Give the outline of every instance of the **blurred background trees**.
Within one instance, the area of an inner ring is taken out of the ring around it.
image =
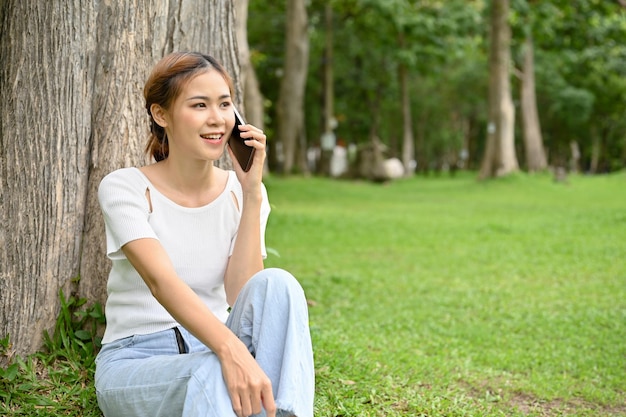
[[[333,141],[343,146],[364,145],[376,139],[386,146],[388,157],[399,157],[408,173],[462,168],[478,170],[486,155],[490,126],[489,83],[490,35],[493,31],[492,2],[485,0],[348,0],[271,2],[267,0],[251,0],[248,11],[248,37],[251,60],[256,69],[265,101],[265,124],[275,141],[270,169],[277,172],[325,171],[326,164],[304,167],[302,155],[286,155],[295,151],[278,130],[280,119],[277,112],[282,79],[286,76],[285,46],[288,24],[286,4],[307,3],[309,51],[304,105],[304,130],[297,139],[311,151],[331,146]],[[511,32],[509,70],[513,117],[514,156],[523,170],[536,171],[549,166],[595,173],[624,169],[626,162],[626,9],[618,0],[511,0],[505,20]],[[332,104],[328,100],[327,74],[333,78]],[[332,34],[332,53],[328,52],[328,38]],[[332,121],[326,110],[332,105]],[[496,169],[485,176],[498,175]]]

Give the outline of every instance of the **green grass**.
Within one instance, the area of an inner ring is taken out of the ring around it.
[[[384,416],[626,416],[626,173],[595,177],[571,176],[568,184],[554,183],[549,175],[517,175],[489,182],[477,182],[473,174],[445,177],[417,177],[384,185],[310,178],[269,178],[266,183],[273,206],[266,243],[281,256],[270,256],[265,265],[287,268],[301,281],[310,302],[310,315],[317,374],[315,417]],[[7,379],[10,368],[0,372],[0,415],[10,407],[12,415],[98,416],[91,382],[93,366],[81,347],[78,354],[38,354],[13,367],[13,379]],[[33,405],[23,392],[36,393],[40,405]],[[62,337],[49,350],[62,351]],[[28,390],[17,389],[26,383]]]
[[[316,416],[470,416],[557,415],[592,416],[626,414],[626,180],[625,174],[602,177],[572,177],[567,185],[554,183],[549,176],[519,175],[487,183],[476,182],[474,176],[404,180],[387,185],[296,178],[267,181],[274,208],[267,236],[267,244],[281,253],[267,262],[290,270],[300,279],[313,306],[310,310],[317,371]]]
[[[11,364],[4,369],[0,368],[0,416],[64,416],[97,417],[102,416],[97,405],[93,380],[95,365],[94,359],[101,340],[96,329],[106,321],[99,303],[90,307],[85,306],[86,300],[72,297],[67,298],[60,292],[61,310],[53,335],[44,334],[45,349],[24,359],[17,357],[11,357],[11,347],[9,336],[0,340],[0,355],[11,358]]]

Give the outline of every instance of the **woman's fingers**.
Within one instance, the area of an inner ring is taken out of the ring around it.
[[[264,407],[268,417],[275,417],[275,406],[273,396],[271,381],[263,371],[244,345],[238,341],[233,347],[234,349],[228,355],[221,358],[223,375],[231,398],[233,409],[238,417],[247,417],[251,415],[260,413]]]
[[[259,414],[264,408],[268,417],[275,417],[276,409],[272,391],[271,383],[268,379],[261,384],[251,384],[243,386],[238,389],[233,389],[230,394],[234,410],[238,417],[247,417],[254,414]]]
[[[254,411],[251,399],[249,394],[247,395],[243,395],[241,398],[241,414],[237,413],[241,417],[247,417],[260,412],[259,408],[258,411]]]
[[[271,383],[268,383],[261,394],[261,399],[263,407],[266,411],[267,417],[275,417],[276,413],[276,407],[274,399],[273,394]]]
[[[264,133],[261,129],[249,124],[247,124],[239,127],[241,131],[241,137],[245,140],[254,140],[260,143],[265,144],[267,139],[266,135]]]

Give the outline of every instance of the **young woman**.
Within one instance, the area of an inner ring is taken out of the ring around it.
[[[108,280],[107,322],[102,349],[97,358],[96,387],[99,405],[106,417],[157,416],[215,417],[255,415],[313,417],[314,371],[306,301],[302,289],[293,276],[281,269],[264,269],[264,232],[270,209],[262,179],[267,136],[251,124],[238,127],[247,145],[255,149],[252,167],[245,173],[233,157],[234,171],[226,171],[214,165],[224,151],[235,124],[232,83],[227,73],[212,57],[197,53],[177,53],[166,56],[155,66],[143,90],[152,128],[147,149],[156,162],[140,168],[123,168],[108,174],[101,182],[98,195],[106,224],[107,254],[113,263]]]

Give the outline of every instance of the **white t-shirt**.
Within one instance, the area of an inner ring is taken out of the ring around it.
[[[121,248],[130,241],[142,238],[158,239],[169,256],[179,277],[188,284],[218,318],[224,322],[229,314],[223,282],[225,270],[236,239],[243,201],[243,193],[234,171],[230,171],[225,189],[215,200],[203,207],[191,208],[178,205],[159,192],[138,168],[123,168],[110,173],[100,183],[98,195],[106,226],[107,256],[113,261],[107,284],[108,297],[105,310],[107,323],[102,343],[106,343],[135,334],[149,334],[179,325],[154,297],[141,277],[126,258]],[[270,209],[266,191],[263,186],[263,202],[261,210],[261,242],[262,256],[266,257],[264,234]],[[234,203],[233,196],[238,200],[238,206]],[[150,202],[145,194],[149,190]]]

